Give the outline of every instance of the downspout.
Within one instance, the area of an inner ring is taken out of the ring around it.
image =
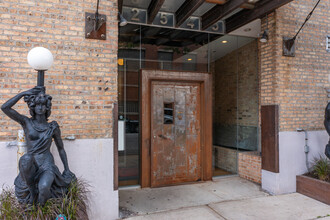
[[[299,128],[297,128],[296,131],[299,132],[304,132],[305,134],[305,144],[304,148],[305,156],[305,160],[308,173],[310,171],[309,166],[308,157],[309,149],[308,142],[308,138],[307,131],[303,129]]]

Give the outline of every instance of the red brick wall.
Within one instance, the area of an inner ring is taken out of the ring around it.
[[[237,150],[232,148],[228,148],[219,146],[213,146],[214,162],[215,163],[214,166],[218,168],[220,168],[226,171],[233,173],[237,173]]]
[[[253,41],[215,61],[213,65],[214,69],[214,117],[213,121],[217,123],[234,125],[238,124],[242,126],[257,126],[258,122],[258,79],[257,58],[258,54],[257,47],[257,41]]]
[[[239,152],[238,155],[238,172],[240,177],[250,180],[257,183],[261,184],[261,157],[259,152]]]
[[[106,138],[112,136],[112,105],[117,99],[117,43],[118,39],[117,8],[117,0],[100,1],[99,13],[107,15],[107,40],[88,40],[84,38],[85,21],[84,16],[86,12],[96,12],[96,1],[72,0],[45,0],[39,1],[17,0],[10,1],[0,1],[0,105],[19,92],[29,89],[36,85],[36,71],[32,70],[28,64],[26,58],[28,51],[34,47],[41,46],[48,48],[54,55],[54,66],[46,73],[45,84],[47,91],[53,98],[53,104],[51,120],[56,120],[60,124],[63,136],[74,135],[78,138]],[[1,112],[0,117],[0,140],[13,139],[20,127]],[[21,113],[28,115],[26,104],[21,100],[16,107]]]
[[[282,56],[282,36],[288,36],[293,37],[300,27],[308,14],[317,2],[316,0],[294,0],[294,1],[276,10],[276,12],[269,15],[269,26],[270,32],[269,41],[264,44],[260,44],[260,54],[261,74],[260,78],[261,90],[261,104],[279,104],[280,131],[294,131],[298,127],[310,130],[323,130],[324,110],[327,103],[326,93],[324,88],[329,86],[328,77],[330,66],[330,53],[326,51],[326,36],[330,34],[330,21],[329,10],[330,0],[321,1],[311,18],[299,34],[296,40],[296,57],[288,57]],[[263,18],[263,29],[266,29],[266,20]]]

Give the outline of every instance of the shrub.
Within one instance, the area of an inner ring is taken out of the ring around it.
[[[67,219],[74,220],[88,220],[87,210],[88,208],[88,201],[87,194],[89,193],[88,189],[88,184],[80,179],[76,181],[72,182],[68,190],[68,193],[61,198],[53,198],[48,200],[44,206],[20,204],[16,198],[13,189],[6,188],[1,192],[0,197],[0,219],[17,220],[28,220],[32,219],[45,220],[54,220],[60,214],[66,215]]]
[[[330,160],[325,157],[321,157],[320,155],[320,158],[315,160],[314,163],[312,170],[312,174],[318,178],[319,179],[325,181],[330,181]]]

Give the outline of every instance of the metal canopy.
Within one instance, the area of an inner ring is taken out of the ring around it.
[[[270,13],[276,9],[292,1],[293,0],[118,0],[119,10],[131,25],[120,28],[120,33],[125,35],[121,37],[129,37],[131,42],[137,42],[140,36],[140,32],[136,33],[134,24],[146,26],[148,28],[142,28],[141,32],[142,42],[159,45],[178,46],[193,44],[197,44],[204,45],[206,33],[210,34],[210,41],[234,31],[247,24]]]
[[[206,44],[210,41],[212,41],[223,35],[215,34],[210,34],[201,32],[176,29],[158,27],[150,26],[142,26],[140,30],[140,25],[134,24],[129,24],[119,29],[119,42],[130,42],[131,46],[138,45],[140,44],[140,39],[142,44],[150,44],[160,46],[179,47],[183,47],[191,45],[202,46]]]

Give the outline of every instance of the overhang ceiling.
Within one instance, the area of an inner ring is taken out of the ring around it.
[[[215,40],[221,36],[229,34],[243,36],[256,37],[260,32],[260,18],[273,11],[279,7],[293,1],[291,0],[118,0],[119,11],[122,12],[123,8],[127,11],[127,8],[131,10],[137,9],[145,12],[145,23],[141,24],[141,32],[137,30],[137,22],[120,28],[120,38],[127,42],[138,43],[141,35],[142,43],[170,46],[185,46],[193,44],[199,45],[203,45],[207,42]],[[162,26],[159,22],[161,13],[168,13],[173,17],[172,26]],[[197,17],[199,30],[187,30],[187,23],[192,17]],[[213,33],[208,30],[223,21],[224,26],[223,32]],[[154,23],[158,18],[158,24]]]

